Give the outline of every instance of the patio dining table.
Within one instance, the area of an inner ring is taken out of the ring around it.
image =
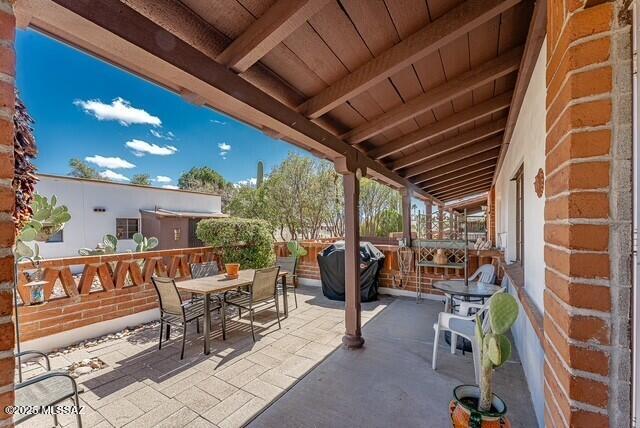
[[[239,277],[232,279],[227,277],[225,273],[212,276],[186,280],[177,283],[176,286],[180,290],[200,295],[204,298],[204,354],[209,356],[210,350],[210,324],[211,320],[210,305],[210,296],[222,294],[222,293],[244,287],[249,287],[252,285],[255,271],[254,269],[239,270]],[[286,289],[286,281],[287,271],[281,270],[279,273],[283,295],[284,317],[288,317],[288,301]],[[225,317],[225,304],[224,299],[221,299],[222,309],[221,307],[222,317]],[[223,340],[224,338],[224,328],[223,330]]]
[[[447,294],[459,296],[465,298],[469,298],[473,297],[478,298],[488,298],[490,297],[501,288],[497,285],[478,281],[469,281],[467,286],[465,285],[464,280],[438,280],[433,282],[433,288],[437,289]]]

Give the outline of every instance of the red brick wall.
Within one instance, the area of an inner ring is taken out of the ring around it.
[[[613,231],[619,227],[613,207],[619,206],[624,197],[630,198],[631,191],[617,193],[613,182],[616,169],[630,168],[614,161],[615,148],[632,142],[621,137],[620,131],[630,124],[631,98],[626,94],[616,95],[615,91],[626,86],[631,77],[629,42],[629,29],[621,9],[622,1],[612,2],[573,0],[551,0],[548,5],[547,40],[547,107],[545,237],[546,284],[544,303],[545,359],[545,421],[548,426],[567,427],[590,426],[629,426],[629,392],[630,372],[624,373],[621,363],[628,360],[629,348],[628,336],[615,334],[619,324],[623,330],[629,330],[629,313],[613,295],[630,285],[618,281],[628,267],[621,253],[613,253],[614,242]],[[613,85],[615,73],[618,89]]]
[[[15,35],[15,20],[10,2],[6,0],[0,0],[0,202],[0,361],[0,409],[14,402],[13,392],[14,366],[13,350],[14,346],[14,326],[12,321],[13,309],[13,295],[12,291],[13,277],[13,261],[12,248],[15,238],[14,224],[12,220],[12,214],[15,203],[15,198],[11,184],[13,177],[14,166],[13,157],[13,130],[15,59],[14,45]],[[12,416],[0,411],[0,423],[12,425]]]

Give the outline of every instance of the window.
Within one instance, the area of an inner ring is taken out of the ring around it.
[[[513,179],[516,184],[516,261],[522,265],[524,261],[524,181],[523,166],[521,166]]]
[[[138,219],[124,218],[116,218],[116,237],[119,239],[132,239],[135,233],[139,232],[139,223]]]
[[[49,243],[59,243],[63,242],[63,230],[61,229],[49,238],[46,242]]]

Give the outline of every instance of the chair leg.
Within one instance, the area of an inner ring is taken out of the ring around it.
[[[161,350],[163,335],[163,328],[164,324],[162,320],[161,319],[160,331],[160,335],[158,349]]]
[[[250,320],[251,332],[254,343],[256,341],[255,337],[254,328],[254,313],[252,309],[248,312],[250,312]]]
[[[166,326],[166,335],[165,340],[167,340],[167,342],[170,338],[170,330],[171,326],[172,325],[168,324]]]
[[[436,366],[437,352],[440,333],[440,328],[439,324],[438,324],[434,326],[435,333],[433,346],[432,365],[432,369],[436,371]]]
[[[196,331],[198,335],[200,332],[199,318],[196,318]]]
[[[183,324],[182,344],[181,356],[180,359],[182,360],[184,357],[185,344],[187,329],[187,324],[185,321]],[[196,321],[197,323],[197,318]]]
[[[53,414],[54,423],[54,427],[58,427],[58,418],[56,414]]]
[[[475,340],[471,340],[473,356],[474,370],[476,383],[479,387],[480,383],[480,368],[481,370],[480,362],[480,358],[479,351],[477,348],[476,341]]]
[[[238,305],[238,320],[240,320],[242,316],[241,313],[241,309]]]
[[[276,312],[279,329],[281,329],[281,324],[280,320],[279,307],[278,297],[276,294],[275,302]],[[295,297],[295,294],[294,295]]]
[[[297,300],[297,296],[295,287],[295,283],[294,282],[294,287],[292,288],[294,297],[295,308],[297,309],[298,307]]]
[[[223,340],[226,340],[226,312],[222,306],[219,310],[221,320],[222,336]]]
[[[450,348],[451,354],[455,354],[456,353],[457,343],[457,336],[453,331],[449,332],[451,333],[450,340],[451,338]]]
[[[77,427],[80,428],[82,428],[82,422],[80,413],[79,410],[76,414]],[[75,390],[75,404],[78,409],[80,408],[80,403],[77,388]]]

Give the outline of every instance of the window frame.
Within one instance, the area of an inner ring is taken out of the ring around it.
[[[63,229],[60,229],[59,231],[49,237],[49,239],[47,239],[46,243],[63,243],[64,241],[64,236]],[[61,237],[58,239],[54,239],[58,234]]]
[[[116,220],[115,231],[115,235],[118,240],[129,240],[133,239],[133,234],[140,232],[140,221],[138,218],[122,217],[117,217]],[[124,234],[120,236],[119,226],[119,222],[124,222]],[[135,221],[135,230],[131,230],[132,228],[130,225]]]
[[[516,213],[516,262],[524,266],[525,255],[524,248],[525,239],[524,226],[524,163],[518,169],[512,179],[515,183],[516,187],[515,197]]]

